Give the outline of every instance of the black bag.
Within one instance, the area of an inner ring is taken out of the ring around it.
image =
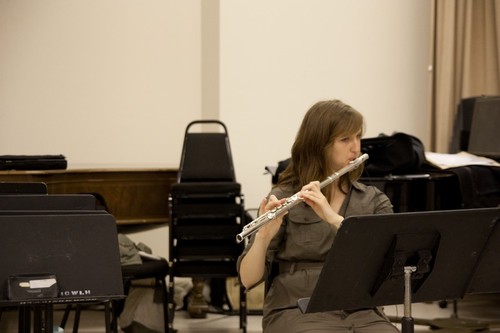
[[[361,151],[368,154],[369,158],[365,163],[364,176],[375,176],[393,174],[407,174],[420,172],[426,161],[425,156],[425,149],[423,144],[417,137],[401,132],[397,132],[390,135],[381,134],[377,137],[371,138],[363,138],[361,141]]]

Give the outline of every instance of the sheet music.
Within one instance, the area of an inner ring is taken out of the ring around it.
[[[425,156],[428,162],[432,164],[441,169],[445,169],[470,165],[480,165],[496,167],[500,167],[500,163],[499,163],[492,159],[476,155],[463,151],[455,154],[447,154],[431,152],[425,152]]]

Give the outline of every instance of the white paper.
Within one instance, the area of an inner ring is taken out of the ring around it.
[[[482,165],[487,166],[500,167],[500,164],[494,160],[485,157],[479,156],[463,151],[455,154],[446,154],[430,152],[425,152],[425,156],[427,161],[438,167],[442,169],[465,166],[470,165]]]
[[[48,288],[57,283],[55,278],[50,278],[48,279],[31,280],[29,281],[30,285],[30,288],[33,289],[44,288]]]

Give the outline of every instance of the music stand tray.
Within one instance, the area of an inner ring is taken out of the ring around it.
[[[346,310],[387,305],[403,304],[407,295],[415,302],[462,299],[468,289],[477,267],[481,260],[483,251],[500,218],[500,207],[459,210],[435,211],[410,213],[382,214],[348,217],[343,221],[327,257],[316,286],[311,297],[298,300],[299,308],[305,313],[339,310]],[[410,293],[405,295],[405,270],[412,266]]]

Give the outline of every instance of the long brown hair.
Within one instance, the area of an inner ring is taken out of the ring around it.
[[[339,100],[329,100],[318,102],[311,107],[305,115],[291,150],[291,156],[290,163],[280,176],[277,186],[286,185],[298,190],[304,185],[315,180],[321,181],[338,170],[332,170],[329,162],[330,158],[329,154],[330,148],[336,138],[364,131],[364,119],[361,113]],[[341,189],[344,189],[344,185],[359,178],[364,168],[359,167],[340,178]],[[323,191],[329,199],[331,186],[327,186]]]

